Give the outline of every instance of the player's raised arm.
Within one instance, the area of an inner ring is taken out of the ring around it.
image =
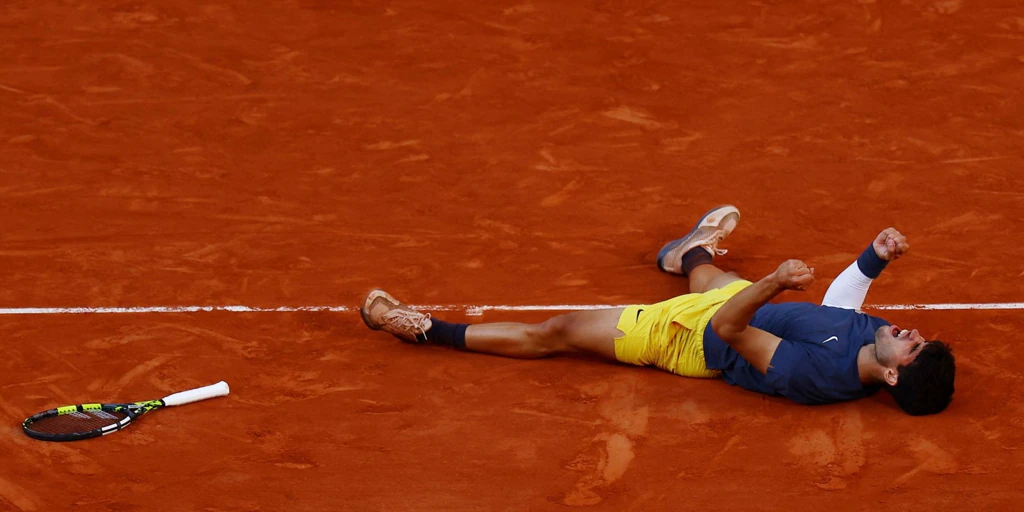
[[[843,271],[833,282],[827,291],[821,305],[839,308],[859,310],[863,304],[871,284],[885,268],[889,261],[899,258],[909,250],[909,245],[904,235],[894,228],[890,227],[880,232],[870,246],[861,254],[859,258]]]
[[[814,281],[813,270],[797,259],[784,262],[774,273],[741,291],[727,301],[712,318],[711,323],[713,331],[748,362],[762,373],[766,373],[770,362],[781,341],[779,337],[749,325],[756,311],[781,292],[787,290],[806,290]]]

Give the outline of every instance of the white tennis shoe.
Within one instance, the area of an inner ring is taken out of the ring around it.
[[[395,298],[382,290],[373,290],[366,298],[360,311],[363,321],[372,330],[382,330],[405,342],[412,343],[422,343],[418,338],[419,334],[425,336],[427,330],[431,329],[432,323],[429,314],[420,312],[403,305]]]

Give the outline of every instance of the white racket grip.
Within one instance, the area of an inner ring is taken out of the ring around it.
[[[216,397],[225,396],[229,394],[229,387],[226,382],[222,381],[215,384],[203,387],[176,393],[163,398],[163,401],[166,406],[175,406],[187,404]]]

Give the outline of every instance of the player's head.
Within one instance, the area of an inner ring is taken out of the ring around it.
[[[889,391],[903,410],[912,415],[926,415],[941,412],[950,402],[954,392],[955,362],[950,348],[941,341],[928,341],[916,330],[901,330],[896,326],[889,325],[879,328],[875,334],[877,360],[884,369],[883,376]]]

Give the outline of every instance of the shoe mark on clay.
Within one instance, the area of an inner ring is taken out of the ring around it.
[[[211,330],[197,327],[178,324],[164,323],[158,326],[175,331],[187,332],[195,337],[184,341],[190,342],[196,339],[208,341],[219,341],[218,346],[227,351],[233,352],[247,359],[262,359],[266,357],[267,353],[266,347],[263,343],[256,341],[246,341]],[[179,334],[177,338],[182,338]]]
[[[159,379],[159,372],[155,371],[158,368],[168,362],[179,357],[177,354],[164,354],[149,360],[134,367],[115,381],[113,379],[101,378],[93,379],[85,388],[91,392],[97,392],[101,391],[111,393],[115,395],[122,391],[133,381],[143,375],[147,376],[149,381],[153,381]]]
[[[362,402],[368,405],[361,406],[356,412],[364,414],[397,414],[408,410],[412,408],[412,405],[406,404],[394,404],[385,402],[381,402],[365,399],[360,399],[359,402]]]
[[[127,327],[120,329],[116,335],[101,338],[91,339],[83,344],[87,348],[97,350],[103,350],[115,348],[129,343],[138,344],[149,342],[158,336],[158,332],[163,329],[159,327]]]
[[[209,73],[208,77],[212,80],[227,85],[242,85],[247,86],[253,83],[247,76],[239,72],[229,68],[212,64],[200,57],[188,53],[180,52],[173,50],[164,50],[165,54],[170,57],[184,62],[193,67]]]
[[[959,465],[955,458],[947,452],[930,441],[923,439],[918,439],[910,444],[910,448],[919,463],[916,467],[896,478],[891,485],[893,489],[900,487],[906,483],[916,475],[923,471],[935,474],[947,475],[957,473],[959,469]]]
[[[294,448],[287,434],[283,434],[279,431],[267,426],[251,426],[245,432],[246,438],[234,438],[238,441],[250,444],[259,451],[259,454],[250,453],[239,457],[238,460],[255,461],[272,464],[281,468],[302,470],[314,468],[319,466],[315,459],[303,451]],[[343,441],[339,445],[345,448],[351,448],[350,443]]]
[[[571,272],[562,275],[552,281],[552,284],[558,287],[579,287],[588,285],[591,281],[585,277],[575,273]]]
[[[9,464],[18,465],[22,467],[32,467],[42,470],[49,470],[55,467],[65,468],[69,473],[77,475],[95,475],[103,472],[104,468],[94,460],[82,454],[82,449],[70,446],[65,443],[41,443],[33,440],[24,435],[19,429],[0,429],[0,444],[17,447],[13,457],[5,461],[5,467]],[[0,499],[6,498],[4,491],[0,489]],[[0,404],[7,403],[0,395]],[[4,411],[9,411],[5,406]]]
[[[153,374],[156,369],[166,363],[178,357],[176,354],[164,354],[156,357],[144,363],[135,366],[118,380],[111,392],[112,395],[118,395],[135,379],[143,375]]]
[[[419,162],[429,160],[430,158],[429,154],[421,153],[422,154],[417,154],[395,161],[396,164],[400,163],[404,163]],[[413,182],[417,182],[424,181],[419,178],[409,178],[407,179],[403,178],[403,181]]]
[[[39,377],[39,378],[29,381],[25,381],[17,382],[0,386],[0,390],[17,387],[30,389],[41,385],[61,381],[71,377],[71,373],[58,373]],[[62,358],[54,357],[59,361],[69,366],[76,371],[79,375],[83,376],[86,374]],[[23,411],[16,409],[11,409],[12,417],[18,417]],[[0,399],[0,410],[4,410],[5,403]]]
[[[319,465],[312,457],[296,450],[285,450],[277,455],[274,459],[267,461],[275,466],[288,469],[303,470],[317,468]]]
[[[565,158],[561,158],[556,159],[548,149],[541,149],[538,153],[544,161],[533,166],[533,169],[551,172],[567,172],[590,171],[601,171],[607,168],[587,165],[582,164],[574,160]],[[521,182],[521,185],[533,182],[532,180]],[[577,180],[572,183],[576,183]]]
[[[880,179],[876,179],[870,182],[866,190],[868,197],[882,199],[890,190],[897,190],[902,186],[906,179],[905,174],[901,173],[890,172],[883,175]]]
[[[662,153],[672,154],[675,153],[681,153],[687,151],[691,144],[699,139],[703,138],[703,133],[690,131],[684,137],[678,137],[662,139],[659,141],[663,146]]]
[[[805,430],[791,438],[789,444],[789,452],[798,458],[805,468],[817,472],[824,470],[824,474],[814,483],[817,487],[827,490],[839,490],[847,487],[847,479],[857,474],[866,462],[866,456],[863,442],[864,427],[860,412],[853,408],[848,408],[844,413],[832,418],[837,425],[832,433],[822,429]]]
[[[593,438],[589,446],[577,455],[575,459],[563,467],[582,474],[574,489],[566,493],[561,503],[570,506],[588,506],[600,503],[602,499],[597,490],[620,480],[635,457],[634,447],[637,440],[642,440],[647,430],[650,408],[635,403],[635,381],[631,379],[626,382],[601,383],[584,387],[580,390],[587,394],[598,396],[605,395],[597,405],[598,413],[613,430],[600,433]]]
[[[557,206],[571,199],[573,193],[583,185],[580,179],[574,179],[557,192],[546,197],[541,200],[540,206],[545,207],[552,207]]]
[[[529,3],[517,5],[504,9],[502,13],[506,16],[513,15],[528,13],[532,13],[536,11],[535,5]]]
[[[570,506],[589,506],[601,503],[602,497],[594,490],[613,483],[624,475],[635,456],[633,449],[633,441],[621,433],[602,433],[594,438],[590,446],[579,454],[575,459],[563,467],[583,474],[573,490],[569,491],[562,500],[563,504]]]
[[[271,373],[265,372],[253,378],[248,385],[249,391],[244,398],[240,395],[236,396],[231,400],[246,404],[264,406],[272,406],[284,403],[292,403],[312,400],[333,394],[367,389],[367,385],[360,381],[358,377],[349,376],[353,382],[340,381],[331,376],[323,377],[319,371],[295,372],[282,369],[277,373]],[[371,412],[383,410],[380,408],[369,407],[356,412]]]
[[[38,497],[34,494],[15,484],[3,478],[0,478],[0,501],[4,501],[13,505],[16,509],[29,512],[38,510]]]
[[[930,233],[941,233],[956,230],[960,230],[993,231],[1006,224],[1006,220],[1004,216],[1000,214],[985,215],[975,211],[971,211],[958,216],[944,221],[929,227],[926,231]]]
[[[622,106],[602,112],[602,114],[605,117],[638,125],[649,130],[658,130],[663,128],[672,127],[654,120],[652,116],[640,110],[625,106]]]
[[[376,143],[363,145],[365,149],[376,151],[388,150],[407,147],[417,147],[420,145],[421,141],[417,139],[406,140],[397,142],[387,141],[380,141]]]
[[[741,435],[733,435],[725,444],[711,459],[705,466],[704,476],[710,476],[715,469],[719,468],[722,459],[732,455],[730,451],[740,445]],[[692,476],[685,470],[676,476],[678,478],[688,477]]]
[[[902,4],[911,6],[920,12],[924,14],[933,16],[938,15],[947,15],[954,14],[963,8],[963,0],[903,0]]]

